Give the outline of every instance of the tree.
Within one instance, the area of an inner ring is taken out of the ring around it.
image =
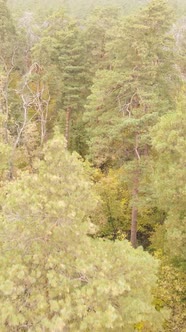
[[[131,210],[130,200],[131,199],[127,184],[127,173],[123,168],[116,169],[110,169],[107,175],[99,170],[94,171],[95,191],[100,195],[101,199],[96,210],[96,214],[93,218],[94,223],[98,225],[96,236],[103,238],[107,238],[111,240],[115,240],[117,239],[122,240],[125,238],[129,240],[130,238]],[[152,234],[157,227],[157,225],[161,225],[165,218],[163,211],[158,210],[158,209],[147,204],[143,204],[143,207],[140,206],[138,218],[138,245],[142,245],[146,249],[148,248],[151,242]]]
[[[178,80],[173,60],[174,41],[169,34],[170,28],[172,24],[172,12],[164,0],[158,1],[151,1],[149,5],[136,16],[121,22],[119,28],[113,29],[111,41],[107,45],[107,49],[110,55],[110,68],[106,70],[102,70],[98,71],[92,88],[92,93],[89,98],[89,102],[85,119],[89,133],[90,141],[90,154],[95,163],[100,166],[117,160],[120,167],[123,162],[128,169],[129,186],[132,196],[131,241],[134,247],[137,245],[137,224],[138,206],[140,202],[140,192],[147,191],[147,186],[141,187],[150,158],[151,152],[151,145],[149,132],[150,128],[158,122],[159,116],[165,113],[168,109],[172,109],[178,85]]]
[[[16,33],[12,18],[10,13],[7,7],[5,0],[1,0],[0,3],[0,112],[5,114],[4,120],[5,140],[8,144],[8,123],[10,114],[9,113],[10,109],[9,102],[9,97],[10,83],[12,74],[15,69],[16,45]]]
[[[45,147],[43,160],[36,165],[34,174],[23,173],[17,180],[8,184],[1,195],[1,218],[0,257],[1,265],[0,302],[0,326],[2,332],[11,331],[40,331],[44,329],[48,331],[89,331],[93,330],[110,331],[131,331],[138,330],[139,325],[151,331],[161,331],[162,314],[153,308],[151,289],[156,281],[157,261],[140,248],[135,251],[126,240],[113,242],[93,239],[89,235],[93,230],[88,217],[92,214],[97,203],[97,199],[94,193],[86,171],[79,157],[75,154],[70,155],[65,148],[65,143],[61,136],[56,135]]]
[[[6,46],[6,44],[5,46],[6,42],[10,43],[12,41],[15,34],[15,29],[12,18],[7,6],[7,1],[5,0],[1,0],[0,3],[0,18],[1,16],[0,25],[0,37],[1,41],[5,43],[5,44],[1,44],[1,53],[3,48],[4,50]]]
[[[185,259],[185,225],[186,211],[185,207],[186,193],[185,189],[186,177],[185,169],[186,147],[185,139],[186,125],[186,114],[185,109],[186,103],[185,90],[181,94],[177,103],[176,111],[168,112],[152,130],[152,142],[155,154],[154,161],[153,176],[152,174],[153,182],[153,186],[158,205],[167,212],[167,217],[165,227],[166,233],[164,246],[166,247],[172,258],[177,258],[179,263],[183,263]],[[173,243],[175,244],[173,248]]]
[[[85,21],[85,29],[84,34],[86,55],[87,67],[89,74],[90,86],[91,86],[97,70],[100,69],[106,69],[109,65],[108,59],[108,55],[106,47],[107,44],[110,39],[110,30],[117,26],[119,22],[120,15],[118,7],[98,7],[89,15]]]
[[[5,143],[5,134],[3,126],[4,120],[4,115],[0,113],[0,158],[1,162],[0,169],[0,185],[1,187],[1,182],[4,178],[4,175],[5,173],[8,169],[9,160],[10,156],[10,150],[11,148],[9,144],[7,143]]]
[[[110,170],[108,174],[104,174],[100,172],[96,171],[94,175],[95,182],[96,182],[95,186],[96,192],[100,195],[101,199],[99,203],[97,208],[97,212],[94,217],[94,221],[98,226],[98,230],[96,236],[107,238],[114,240],[119,239],[123,239],[127,237],[130,227],[130,207],[129,203],[130,199],[128,189],[126,184],[123,180],[123,174],[122,170]]]
[[[19,111],[17,115],[15,110],[13,122],[17,129],[15,134],[14,132],[14,139],[12,143],[12,151],[9,162],[10,165],[9,170],[9,178],[12,179],[15,175],[15,159],[21,150],[22,156],[22,164],[25,164],[24,155],[27,154],[27,160],[26,165],[29,165],[32,170],[33,168],[33,159],[37,154],[38,150],[42,147],[43,144],[46,139],[48,120],[50,97],[47,84],[43,78],[44,76],[44,70],[37,63],[33,63],[26,74],[22,76],[18,82],[17,87],[15,90],[18,98],[19,104]],[[31,152],[30,146],[30,142],[33,150]]]
[[[185,296],[185,272],[176,267],[172,264],[170,264],[170,261],[164,256],[162,260],[161,266],[159,270],[158,287],[156,288],[155,295],[156,300],[155,301],[157,309],[162,308],[166,306],[170,311],[170,316],[166,321],[164,325],[164,329],[166,332],[170,332],[174,331],[179,332],[184,332],[185,328],[186,309]]]
[[[33,56],[44,69],[48,72],[49,86],[51,97],[55,96],[58,122],[61,122],[68,147],[70,145],[70,134],[71,122],[77,120],[77,114],[81,115],[87,95],[85,61],[85,55],[83,43],[81,39],[81,32],[76,21],[66,15],[64,11],[59,11],[49,18],[48,24],[47,28],[43,31],[41,40],[39,42],[35,47],[33,51]]]

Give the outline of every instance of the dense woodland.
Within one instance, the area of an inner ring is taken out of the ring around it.
[[[0,332],[102,332],[106,331],[123,332],[186,332],[185,281],[185,268],[186,172],[186,15],[186,2],[181,0],[117,0],[113,1],[58,0],[47,1],[0,0],[0,190]]]

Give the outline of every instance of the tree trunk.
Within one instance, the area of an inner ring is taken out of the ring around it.
[[[68,107],[66,112],[66,116],[65,131],[66,147],[67,149],[69,145],[70,126],[70,122],[72,109],[71,107]]]
[[[130,240],[133,247],[136,248],[137,246],[137,224],[138,210],[137,206],[138,194],[138,189],[139,177],[139,173],[137,170],[135,173],[134,184],[133,195],[132,200],[133,198],[132,209],[131,227],[131,235]]]
[[[131,236],[130,240],[133,247],[136,248],[137,246],[137,220],[138,210],[136,206],[133,206],[132,209],[132,213],[131,228]]]

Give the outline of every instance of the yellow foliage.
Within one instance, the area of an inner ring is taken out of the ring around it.
[[[168,308],[170,312],[170,316],[167,320],[165,324],[165,331],[170,332],[174,331],[185,332],[186,311],[185,294],[186,287],[185,274],[182,270],[178,269],[172,265],[167,262],[163,260],[160,270],[159,275],[158,287],[157,287],[155,296],[157,297],[155,302],[157,310],[159,310],[164,307]]]

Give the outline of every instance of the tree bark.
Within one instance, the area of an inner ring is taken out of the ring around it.
[[[137,246],[137,220],[138,210],[136,206],[133,206],[132,209],[132,213],[131,228],[131,236],[130,240],[133,247],[136,248]]]
[[[72,109],[71,107],[68,107],[66,112],[66,116],[65,131],[66,147],[68,149],[69,144],[70,128],[70,121],[71,117]]]
[[[138,170],[135,172],[134,185],[132,197],[133,201],[132,206],[132,210],[131,227],[131,235],[130,240],[133,247],[136,248],[137,246],[137,225],[138,209],[137,205],[138,195],[138,190],[139,176],[139,172]]]

